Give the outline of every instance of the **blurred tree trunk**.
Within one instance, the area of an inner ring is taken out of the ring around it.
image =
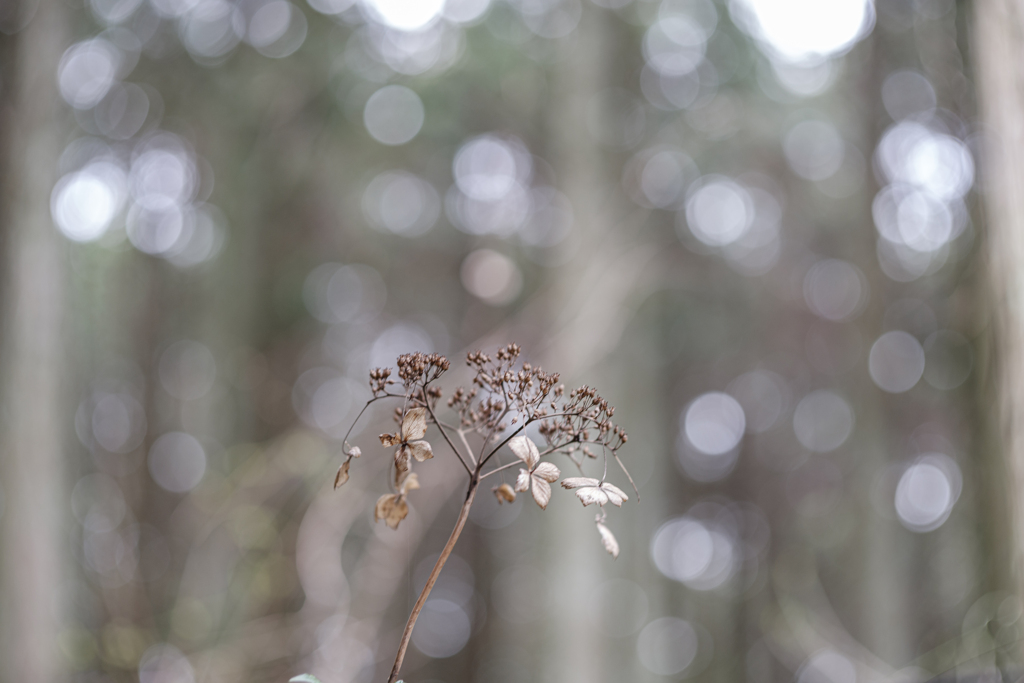
[[[977,85],[982,119],[988,134],[982,160],[986,219],[986,247],[991,290],[991,317],[994,335],[994,363],[989,363],[982,390],[991,389],[998,393],[997,412],[998,436],[986,451],[991,454],[983,469],[990,480],[982,483],[990,510],[990,540],[988,549],[991,585],[1005,587],[1020,595],[1024,594],[1024,416],[1024,67],[1024,4],[1014,0],[979,0],[975,6],[974,37]]]
[[[3,237],[3,322],[0,360],[2,427],[0,434],[0,479],[5,496],[3,514],[0,518],[0,671],[0,680],[49,683],[62,677],[58,647],[58,594],[61,579],[66,499],[61,463],[66,422],[61,415],[63,285],[60,240],[50,221],[49,200],[60,145],[56,75],[65,40],[64,8],[58,0],[41,0],[36,4],[24,1],[18,9],[20,30],[3,38],[4,163],[0,172],[0,227]]]
[[[618,84],[616,55],[621,54],[616,16],[587,2],[575,36],[561,39],[561,53],[551,72],[550,96],[544,116],[550,157],[559,187],[569,199],[573,212],[573,233],[561,246],[565,263],[550,270],[550,286],[546,293],[549,336],[542,355],[544,368],[558,370],[569,388],[585,381],[597,385],[612,402],[626,391],[605,362],[617,346],[643,292],[650,287],[655,248],[631,237],[646,213],[624,204],[618,185],[618,162],[609,150],[601,149],[588,124],[588,112],[602,92]],[[545,528],[545,566],[560,598],[551,611],[541,681],[616,681],[622,664],[605,653],[595,654],[593,645],[606,639],[599,617],[580,606],[592,603],[601,581],[617,574],[611,560],[601,547],[590,509],[582,514],[576,501],[568,497],[548,511]],[[615,509],[610,524],[624,534],[625,515]],[[628,489],[615,470],[611,464],[611,478]]]

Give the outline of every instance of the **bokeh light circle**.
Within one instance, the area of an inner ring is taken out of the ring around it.
[[[388,85],[376,91],[366,102],[363,119],[367,130],[373,138],[385,145],[395,146],[407,143],[417,135],[422,127],[425,116],[422,100],[414,91],[402,85]]]
[[[723,392],[709,392],[695,399],[686,410],[682,419],[684,433],[689,441],[697,450],[709,455],[717,455],[729,452],[738,445],[744,434],[746,426],[743,408],[735,398]]]
[[[869,372],[872,379],[878,387],[889,393],[900,393],[908,391],[915,386],[924,373],[926,361],[925,353],[920,343],[911,335],[904,331],[894,330],[885,333],[878,338],[872,346],[869,356]]]
[[[838,394],[825,390],[818,390],[808,394],[799,402],[794,410],[793,419],[794,432],[799,442],[809,450],[817,452],[826,452],[834,450],[844,443],[852,431],[854,424],[854,413],[848,402]]]

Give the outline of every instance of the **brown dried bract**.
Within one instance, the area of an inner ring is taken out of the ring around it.
[[[403,495],[399,494],[385,494],[379,498],[376,504],[374,514],[375,522],[383,519],[388,527],[392,529],[397,529],[398,525],[408,514],[408,505]]]
[[[504,483],[499,486],[492,489],[492,491],[498,500],[499,504],[504,502],[513,503],[516,499],[516,494],[512,487],[508,483]]]
[[[337,489],[346,483],[349,479],[349,474],[350,460],[346,460],[339,468],[334,483],[334,488]]]

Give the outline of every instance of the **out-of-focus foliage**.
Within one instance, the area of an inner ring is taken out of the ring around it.
[[[342,490],[331,489],[344,433],[370,395],[366,372],[410,351],[445,353],[459,365],[465,351],[511,339],[569,384],[597,383],[632,437],[625,457],[643,500],[608,522],[619,559],[607,557],[575,499],[557,495],[543,519],[524,496],[509,505],[481,495],[463,538],[421,616],[403,674],[409,681],[698,680],[798,681],[922,680],[956,666],[1004,665],[1022,610],[989,569],[1000,531],[988,505],[978,353],[984,329],[975,282],[978,124],[965,54],[965,7],[947,0],[311,0],[89,0],[66,6],[76,34],[51,81],[68,107],[50,209],[55,229],[65,236],[72,406],[67,412],[68,547],[59,644],[74,681],[163,683],[283,681],[304,670],[326,681],[384,681],[407,614],[451,528],[462,493],[439,457],[420,471],[423,490],[396,532],[372,521],[373,501],[386,490],[391,453],[375,436],[395,429],[388,410],[371,411],[349,439],[364,455]]]

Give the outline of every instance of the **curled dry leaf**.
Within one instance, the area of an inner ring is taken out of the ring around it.
[[[375,522],[383,519],[390,529],[397,529],[398,525],[408,514],[408,507],[403,494],[385,494],[379,498],[375,506],[374,515]]]
[[[339,468],[334,483],[334,488],[336,489],[345,484],[349,479],[349,473],[350,461],[346,460]]]
[[[492,489],[493,492],[498,500],[499,504],[504,502],[513,503],[516,498],[516,494],[512,487],[508,483],[504,483],[499,486]]]
[[[599,520],[596,524],[598,531],[601,537],[602,544],[607,552],[617,559],[619,552],[619,546],[617,541],[612,532]]]
[[[629,498],[621,489],[608,482],[602,482],[596,479],[588,477],[573,477],[562,480],[561,485],[567,489],[576,489],[576,495],[585,506],[595,503],[602,507],[609,502],[619,507]]]
[[[389,434],[385,433],[378,436],[382,445],[386,447],[390,447],[395,445],[400,442],[400,436],[397,434]]]

